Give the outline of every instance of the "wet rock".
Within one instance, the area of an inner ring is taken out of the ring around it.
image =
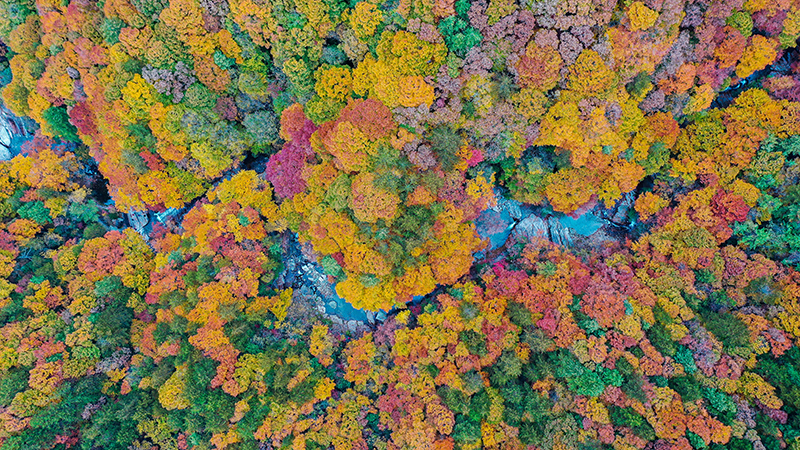
[[[289,286],[293,286],[296,279],[297,279],[295,271],[286,271],[280,275],[277,281],[278,286],[285,287]]]
[[[385,321],[387,317],[385,313],[382,311],[380,311],[376,314],[375,319],[380,322],[384,322]]]
[[[517,240],[524,241],[539,239],[549,239],[548,224],[541,218],[537,216],[531,215],[519,222],[513,230],[513,234]]]
[[[318,291],[321,296],[328,298],[335,297],[335,293],[330,285],[328,284],[326,278],[317,282],[316,285]]]
[[[357,323],[367,323],[366,311],[353,308],[349,303],[339,297],[335,291],[335,286],[331,283],[321,267],[313,258],[319,257],[312,250],[310,246],[304,246],[297,241],[297,236],[287,232],[282,242],[282,250],[285,256],[285,268],[277,277],[277,281],[281,286],[291,287],[310,300],[309,309],[315,309],[331,320],[340,325],[345,324],[351,320]]]
[[[143,211],[130,211],[128,214],[128,220],[131,227],[138,231],[143,230],[148,223],[149,219],[147,212]]]
[[[315,294],[313,290],[310,286],[306,285],[301,285],[298,290],[298,291],[300,295],[304,295],[307,297],[315,297]],[[322,304],[321,302],[318,304]]]
[[[628,214],[634,203],[634,197],[633,193],[627,193],[617,203],[609,216],[609,220],[616,225],[627,226],[629,222]]]
[[[510,217],[510,218],[518,221],[524,219],[524,214],[521,203],[515,200],[505,198],[501,195],[495,192],[496,202],[496,206],[492,207],[491,209],[499,213],[506,212]]]
[[[549,229],[550,235],[550,239],[555,243],[559,245],[566,246],[570,245],[572,242],[572,238],[571,233],[569,228],[564,226],[559,220],[554,217],[549,217],[547,221],[547,225]]]
[[[147,232],[146,228],[149,222],[149,214],[145,211],[130,211],[127,216],[128,216],[128,221],[131,227],[132,228],[143,237],[146,242],[149,241],[149,236]]]

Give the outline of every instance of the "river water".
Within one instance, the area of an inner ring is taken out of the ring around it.
[[[555,242],[564,242],[563,236],[568,234],[587,236],[592,235],[607,223],[604,219],[599,218],[590,211],[576,218],[561,213],[548,213],[549,218],[539,216],[545,212],[541,208],[504,198],[497,193],[497,206],[486,211],[476,220],[477,232],[481,238],[489,240],[489,251],[502,247],[511,236],[513,230],[521,222],[532,217],[537,218],[536,222],[542,224],[544,236],[552,235]],[[336,294],[335,284],[328,283],[327,278],[319,265],[312,262],[304,262],[299,269],[303,282],[313,286],[317,295],[323,298],[326,315],[338,317],[344,322],[351,321],[366,322],[370,313],[364,310],[357,309]],[[475,255],[476,260],[482,259],[485,253],[481,252]],[[552,226],[555,220],[560,226]],[[559,237],[553,236],[560,233]],[[558,231],[552,229],[558,227]],[[379,319],[383,316],[378,314]]]

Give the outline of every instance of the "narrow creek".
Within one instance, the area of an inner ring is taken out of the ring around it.
[[[614,223],[600,215],[615,215],[621,207],[626,213],[631,204],[622,199],[616,209],[606,210],[598,207],[577,217],[547,211],[541,208],[505,198],[497,192],[497,205],[484,212],[476,221],[477,232],[481,238],[489,240],[489,248],[474,255],[474,262],[485,262],[489,259],[498,259],[503,256],[505,247],[511,242],[526,241],[538,236],[561,245],[570,246],[576,237],[588,237],[594,235],[606,227],[612,227]],[[364,325],[382,321],[388,316],[399,311],[395,308],[387,312],[374,313],[356,308],[336,294],[335,284],[330,282],[320,265],[304,256],[300,245],[293,233],[288,233],[284,250],[286,268],[279,278],[281,284],[297,289],[299,294],[312,301],[317,311],[335,323],[354,331]],[[413,299],[412,305],[441,292],[441,285],[433,293]]]

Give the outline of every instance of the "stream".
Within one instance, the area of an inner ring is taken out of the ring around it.
[[[598,216],[596,212],[590,211],[578,217],[549,212],[541,208],[505,198],[496,191],[497,205],[487,210],[475,221],[478,234],[481,238],[489,240],[489,248],[474,255],[474,262],[484,261],[503,255],[505,246],[510,242],[525,241],[535,237],[541,237],[561,245],[570,246],[576,236],[592,236],[606,226],[615,226],[612,221]],[[294,233],[287,233],[284,246],[285,270],[278,277],[278,285],[294,287],[300,294],[312,299],[317,311],[335,323],[345,326],[352,331],[367,323],[379,322],[397,310],[374,313],[356,308],[336,294],[335,284],[329,282],[327,276],[319,264],[306,258]],[[414,298],[414,304],[424,298],[424,297]],[[614,211],[599,211],[614,215]],[[441,289],[437,288],[431,296]]]

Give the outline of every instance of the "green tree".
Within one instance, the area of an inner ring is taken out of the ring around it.
[[[450,16],[439,22],[438,28],[444,38],[445,43],[449,50],[458,56],[463,58],[470,49],[479,44],[483,40],[480,32],[469,24],[468,19],[457,16]]]
[[[466,415],[458,414],[456,419],[452,434],[453,439],[460,444],[469,444],[478,441],[481,437],[480,423],[472,421]]]
[[[69,122],[69,116],[65,107],[50,107],[42,113],[42,116],[50,127],[55,136],[67,141],[76,142],[80,142],[77,133],[77,128]]]

